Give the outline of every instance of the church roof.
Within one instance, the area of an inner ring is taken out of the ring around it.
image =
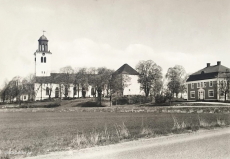
[[[41,40],[49,40],[43,35],[38,39]]]
[[[36,77],[36,83],[56,83],[56,84],[64,82],[68,80],[70,84],[71,83],[74,83],[75,78],[75,74],[70,74],[68,75],[64,73],[51,73],[50,76],[40,76]]]
[[[216,64],[218,65],[208,66],[190,75],[188,79],[187,78],[187,82],[201,80],[209,79],[213,79],[218,77],[222,77],[226,76],[226,71],[229,75],[228,70],[230,69],[220,64]]]
[[[119,69],[114,72],[114,74],[125,74],[134,75],[138,75],[139,73],[130,66],[127,64],[123,64],[125,65],[122,65]]]

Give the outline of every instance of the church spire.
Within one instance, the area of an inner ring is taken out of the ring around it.
[[[43,29],[43,35],[39,38],[38,43],[38,48],[36,52],[34,53],[35,57],[35,75],[38,76],[50,76],[50,70],[52,53],[49,51],[48,50],[48,40],[44,34],[45,31]]]
[[[39,38],[38,43],[38,51],[43,52],[48,52],[48,39],[45,37],[44,32],[45,32],[43,29],[43,35]]]

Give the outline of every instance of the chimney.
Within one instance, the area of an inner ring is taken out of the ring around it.
[[[217,61],[217,65],[221,65],[221,61]]]
[[[207,67],[210,67],[210,63],[207,63]]]

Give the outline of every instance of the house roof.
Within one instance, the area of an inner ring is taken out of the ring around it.
[[[193,75],[197,75],[202,73],[202,70],[204,73],[208,73],[221,72],[225,72],[230,69],[222,65],[215,65],[213,66],[206,67],[192,74]]]
[[[187,78],[187,82],[201,80],[209,79],[213,79],[219,77],[224,77],[226,76],[226,72],[228,72],[229,68],[226,67],[220,64],[216,64],[218,65],[209,66],[202,69],[190,75],[188,79]]]
[[[117,70],[112,74],[125,74],[134,75],[138,75],[139,73],[137,71],[127,64],[122,65],[118,70]]]

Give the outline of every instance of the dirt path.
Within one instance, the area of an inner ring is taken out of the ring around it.
[[[28,159],[84,159],[142,159],[151,158],[168,159],[166,158],[180,159],[184,158],[189,159],[203,158],[212,159],[227,159],[230,155],[230,128],[222,128],[224,129],[209,130],[205,130],[194,133],[176,135],[166,136],[150,139],[144,139],[112,145],[90,148],[79,150],[68,151],[62,152],[55,152],[45,155],[30,157]]]

